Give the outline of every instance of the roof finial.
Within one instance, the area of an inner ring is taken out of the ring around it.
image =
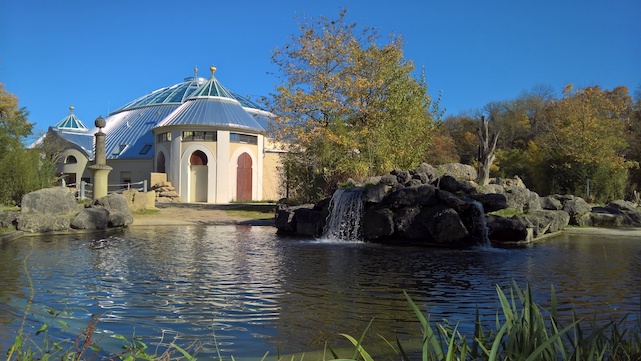
[[[213,78],[214,74],[216,71],[217,70],[215,66],[212,65],[210,68],[211,74],[212,72],[212,76]]]
[[[196,65],[194,68],[194,78],[197,79],[198,77],[198,68]]]
[[[74,113],[73,112],[75,108],[72,104],[69,108],[70,109],[70,113]]]

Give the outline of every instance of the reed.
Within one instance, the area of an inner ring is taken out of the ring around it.
[[[634,326],[624,317],[599,326],[595,320],[579,319],[573,311],[573,321],[563,326],[558,320],[558,307],[554,286],[551,287],[551,300],[550,309],[545,312],[534,302],[532,292],[529,285],[523,290],[515,283],[507,293],[497,286],[497,292],[501,312],[496,315],[493,329],[485,329],[477,312],[474,335],[469,339],[458,331],[458,325],[452,328],[449,323],[432,324],[405,291],[405,296],[421,325],[421,361],[482,360],[494,361],[498,360],[515,361],[581,360],[590,361],[608,360],[619,361],[641,361],[641,318]],[[368,361],[374,360],[361,343],[350,336],[345,336],[354,344],[356,357],[352,359]],[[398,337],[394,343],[386,341],[402,361],[412,361]],[[585,331],[586,322],[590,331]]]

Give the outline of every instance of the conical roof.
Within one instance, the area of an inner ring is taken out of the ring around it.
[[[89,129],[83,124],[81,120],[76,117],[73,112],[75,108],[73,106],[69,106],[70,114],[64,118],[59,122],[55,126],[56,129],[70,131],[85,132]]]
[[[160,123],[159,122],[158,127],[174,125],[202,125],[215,126],[229,128],[238,128],[258,132],[262,132],[266,130],[243,107],[240,101],[236,99],[237,95],[227,89],[216,79],[214,75],[216,68],[211,66],[212,77],[189,96],[185,103]]]

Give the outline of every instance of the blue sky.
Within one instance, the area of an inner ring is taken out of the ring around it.
[[[0,0],[0,81],[31,113],[29,118],[40,132],[66,116],[70,105],[75,105],[75,114],[90,127],[97,116],[103,116],[132,100],[159,88],[175,84],[192,75],[194,66],[199,66],[199,76],[208,77],[210,64],[217,66],[217,79],[229,89],[255,99],[273,92],[277,81],[270,58],[271,51],[288,43],[304,17],[337,17],[341,9],[348,8],[347,20],[377,28],[384,37],[391,33],[402,35],[405,42],[405,58],[414,61],[418,73],[424,67],[431,96],[442,92],[441,105],[448,115],[481,108],[489,102],[515,98],[523,91],[538,85],[551,85],[558,94],[566,83],[573,83],[577,87],[596,85],[609,89],[619,85],[628,86],[631,94],[641,87],[641,0],[598,1],[594,0],[489,1],[469,0],[414,1],[346,0],[305,1],[301,0],[266,1],[122,0],[98,1],[74,0]]]

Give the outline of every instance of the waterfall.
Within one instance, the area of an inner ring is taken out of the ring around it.
[[[334,241],[359,241],[362,239],[361,234],[361,221],[364,210],[362,199],[363,188],[353,188],[347,189],[341,188],[336,190],[331,199],[329,207],[329,215],[324,230],[322,238]]]
[[[489,239],[489,233],[486,220],[485,212],[482,204],[475,200],[470,200],[476,209],[478,214],[474,219],[474,228],[480,230],[480,246],[489,248],[491,247],[491,243]]]

